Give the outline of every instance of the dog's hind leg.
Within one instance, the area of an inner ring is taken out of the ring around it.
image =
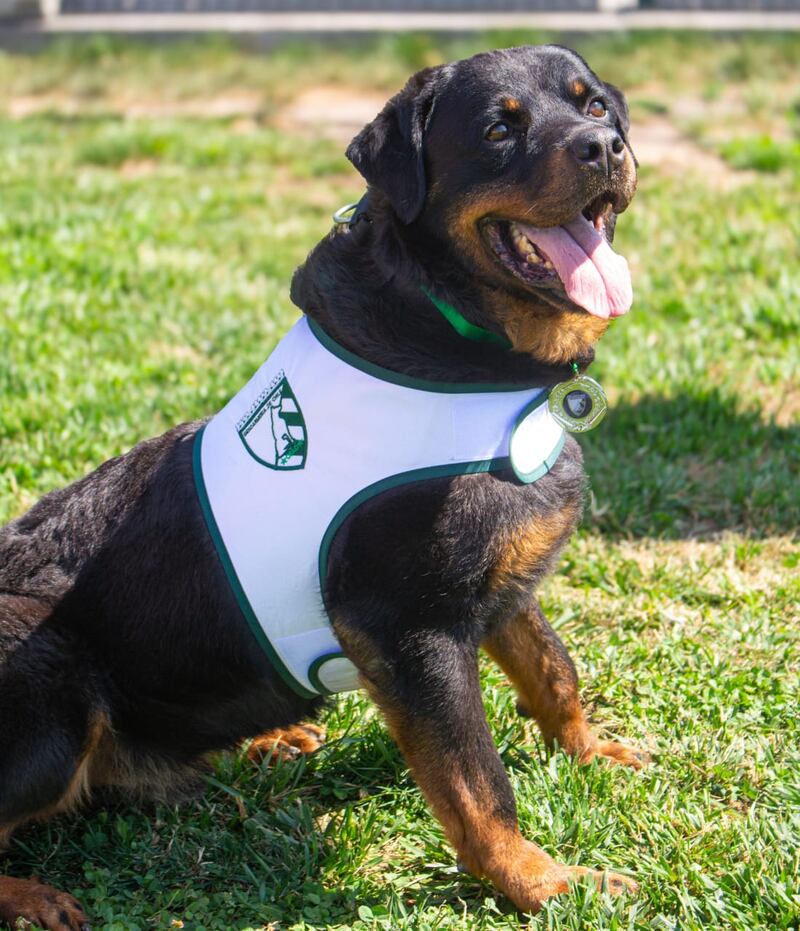
[[[104,712],[93,694],[89,675],[82,665],[86,659],[45,622],[30,625],[31,616],[42,610],[42,606],[30,599],[7,595],[0,597],[0,797],[0,843],[7,841],[15,828],[26,822],[44,818],[75,806],[88,789],[90,760],[107,726]],[[73,897],[49,887],[37,879],[27,880],[0,876],[0,920],[13,928],[20,919],[51,931],[83,931],[89,927],[84,912]],[[10,616],[12,611],[26,613],[24,618]]]
[[[545,618],[538,604],[534,604],[530,610],[501,624],[487,637],[482,645],[501,667],[516,688],[521,713],[535,719],[548,746],[556,744],[583,762],[599,756],[615,763],[639,769],[650,760],[647,754],[614,741],[600,741],[591,730],[580,702],[577,673],[565,647]]]

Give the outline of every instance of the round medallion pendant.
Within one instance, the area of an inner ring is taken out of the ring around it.
[[[605,416],[608,406],[606,395],[599,383],[589,376],[578,375],[568,381],[556,385],[551,389],[549,397],[549,409],[554,419],[565,429],[570,432],[586,432],[599,425]]]

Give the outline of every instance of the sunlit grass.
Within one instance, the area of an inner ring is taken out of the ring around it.
[[[634,872],[643,886],[640,897],[613,902],[584,888],[549,904],[532,927],[563,929],[787,929],[797,927],[800,812],[798,700],[800,399],[798,376],[800,211],[796,161],[763,166],[733,150],[730,162],[756,171],[723,195],[700,176],[643,172],[638,199],[619,223],[618,243],[633,265],[637,305],[602,341],[594,371],[612,395],[613,409],[601,430],[582,441],[594,491],[584,526],[544,590],[544,606],[575,657],[594,719],[608,732],[649,747],[656,763],[641,775],[545,757],[535,731],[516,716],[510,691],[494,668],[484,667],[487,714],[516,792],[524,832],[567,861]],[[275,129],[269,112],[304,86],[329,82],[391,90],[416,66],[523,38],[518,35],[441,40],[413,35],[352,48],[289,47],[259,57],[216,42],[145,47],[105,42],[59,44],[43,55],[0,57],[0,96],[70,95],[83,101],[77,110],[0,121],[0,520],[16,516],[47,490],[73,480],[142,438],[217,409],[260,363],[297,314],[287,298],[291,271],[329,227],[331,210],[359,194],[362,184],[334,143]],[[267,771],[236,755],[222,759],[203,799],[174,808],[112,808],[19,833],[7,865],[14,874],[36,873],[79,894],[98,927],[118,931],[183,926],[188,929],[493,929],[520,927],[521,920],[493,889],[461,873],[375,712],[361,695],[334,702],[325,718],[333,741],[315,758]],[[791,78],[800,47],[797,38],[636,37],[581,39],[581,48],[600,73],[633,90],[639,119],[670,117],[678,95],[713,101],[757,84],[779,89]],[[244,129],[233,120],[172,116],[125,118],[121,100],[182,100],[232,92],[259,94],[264,110]]]

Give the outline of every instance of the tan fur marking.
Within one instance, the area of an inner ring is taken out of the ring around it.
[[[571,503],[560,510],[537,517],[527,525],[513,530],[509,536],[502,553],[491,574],[489,584],[491,589],[497,590],[509,584],[528,584],[528,577],[539,564],[551,557],[575,527],[580,517],[580,505]]]
[[[537,912],[546,898],[568,891],[570,881],[587,874],[594,876],[599,887],[605,874],[609,879],[609,890],[614,894],[637,889],[636,883],[626,877],[567,866],[556,862],[544,851],[522,837],[516,825],[503,820],[496,813],[496,800],[490,784],[482,782],[469,786],[458,768],[447,768],[440,747],[446,736],[434,730],[422,719],[408,715],[393,706],[378,689],[368,686],[368,691],[384,713],[390,730],[410,767],[417,782],[464,866],[472,875],[489,878],[520,910]]]
[[[292,759],[304,754],[309,755],[317,751],[325,744],[325,733],[323,729],[314,724],[306,723],[274,729],[264,733],[253,739],[248,751],[248,755],[252,760],[259,761],[263,759]]]
[[[535,226],[550,226],[559,224],[571,215],[576,215],[585,203],[577,198],[578,168],[566,152],[555,152],[551,158],[548,178],[529,190],[520,184],[512,186],[503,182],[488,183],[480,190],[472,190],[460,200],[447,206],[449,232],[463,245],[469,244],[484,265],[498,273],[497,266],[479,240],[478,221],[485,217],[493,217],[522,222]]]
[[[535,608],[499,626],[483,643],[484,648],[503,670],[516,690],[521,709],[536,720],[546,744],[551,747],[556,743],[565,751],[585,763],[597,756],[605,758],[612,763],[639,769],[650,760],[646,753],[613,741],[599,741],[589,726],[580,702],[577,677],[567,653],[554,631],[549,627],[539,609]]]
[[[546,744],[551,747],[556,741],[567,752],[582,758],[597,742],[589,727],[580,703],[575,672],[565,652],[553,633],[541,622],[538,613],[532,612],[518,617],[504,624],[484,641],[484,648],[505,672],[518,694],[520,705],[526,713],[535,719],[541,730]]]
[[[23,824],[32,821],[43,821],[62,813],[72,810],[88,797],[91,787],[90,775],[92,758],[109,727],[108,718],[103,714],[98,714],[91,724],[85,747],[77,763],[75,771],[65,791],[57,802],[34,814],[0,826],[0,850],[7,844],[14,831]]]
[[[28,879],[19,879],[2,876],[0,880],[0,922],[12,928],[27,928],[34,924],[38,926],[61,931],[77,931],[81,928],[88,928],[87,918],[81,906],[72,896],[43,883],[36,878]]]
[[[90,782],[92,787],[112,786],[121,790],[134,800],[154,800],[171,804],[197,795],[205,787],[199,772],[210,767],[211,753],[190,763],[178,764],[152,758],[133,755],[122,742],[118,741],[110,726],[103,734],[90,762]]]
[[[573,94],[577,97],[582,97],[586,92],[586,86],[584,82],[577,78],[573,83],[571,89]]]
[[[98,714],[91,723],[86,744],[72,779],[67,790],[52,811],[45,813],[45,817],[74,808],[88,796],[91,788],[91,782],[90,775],[92,758],[102,741],[104,734],[110,730],[110,722],[105,714]]]
[[[512,113],[519,111],[522,107],[521,101],[519,99],[512,97],[503,99],[502,104],[503,109]]]
[[[468,786],[461,772],[447,766],[439,747],[445,736],[431,728],[424,719],[417,719],[392,706],[378,690],[368,690],[385,715],[390,732],[397,743],[414,776],[465,868],[475,876],[487,876],[497,881],[499,875],[513,872],[512,863],[526,843],[516,829],[495,816],[495,801],[490,787],[484,783]],[[541,851],[543,865],[549,866],[554,862]]]
[[[539,360],[553,364],[564,364],[585,355],[607,330],[610,321],[586,313],[549,311],[539,312],[532,310],[530,302],[488,293],[487,300],[493,308],[515,351],[528,354]]]
[[[388,670],[385,662],[372,639],[362,631],[357,631],[348,625],[340,623],[334,615],[332,622],[337,638],[344,652],[358,668],[362,685],[366,686],[368,680],[384,688],[388,686],[387,676]]]

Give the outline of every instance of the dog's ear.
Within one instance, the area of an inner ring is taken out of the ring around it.
[[[628,141],[628,135],[630,127],[630,116],[626,98],[622,91],[614,85],[606,82],[605,87],[608,95],[613,103],[622,134],[626,142]]]
[[[346,151],[346,155],[367,182],[385,194],[398,217],[405,224],[411,223],[421,211],[426,195],[426,184],[423,151],[423,137],[432,114],[441,68],[428,68],[414,75],[400,92],[389,101],[375,119],[354,138]]]

